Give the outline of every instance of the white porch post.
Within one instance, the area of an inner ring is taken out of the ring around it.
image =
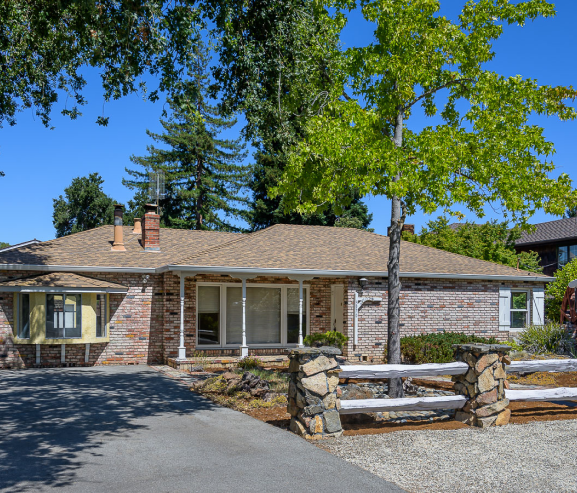
[[[303,340],[303,330],[302,332],[303,324],[303,282],[302,277],[299,281],[299,330],[298,343],[298,347],[304,347]]]
[[[178,348],[178,360],[182,360],[186,359],[186,350],[184,340],[184,317],[185,295],[185,275],[182,273],[180,273],[180,344]]]
[[[241,358],[248,357],[248,349],[246,337],[246,278],[243,277],[242,280],[242,339],[241,354]]]

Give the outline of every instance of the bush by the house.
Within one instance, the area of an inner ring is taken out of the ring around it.
[[[561,304],[569,283],[577,278],[577,259],[574,259],[563,267],[555,272],[555,281],[548,283],[545,293],[546,293],[546,318],[552,321],[556,321],[560,320],[560,312]]]
[[[568,333],[565,327],[556,322],[550,322],[541,326],[532,325],[524,329],[518,336],[519,343],[523,349],[531,353],[538,354],[573,354],[575,351],[575,342]]]
[[[452,345],[457,344],[476,343],[493,344],[500,343],[494,338],[484,338],[473,335],[453,332],[445,332],[441,333],[425,334],[414,336],[409,336],[401,338],[401,353],[403,363],[410,364],[439,363],[446,363],[454,361],[454,351]],[[385,358],[387,352],[385,348]]]
[[[304,344],[307,346],[313,347],[332,346],[337,347],[342,350],[344,344],[348,341],[348,337],[344,336],[342,333],[335,331],[331,331],[323,333],[318,333],[307,335],[304,339]]]

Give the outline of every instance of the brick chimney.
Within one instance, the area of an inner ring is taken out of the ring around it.
[[[160,217],[157,213],[157,206],[153,204],[146,204],[145,209],[145,214],[142,219],[142,245],[145,251],[160,251],[159,235],[160,225]]]
[[[122,205],[116,203],[114,213],[114,241],[112,247],[112,251],[126,251],[123,241],[123,214]]]

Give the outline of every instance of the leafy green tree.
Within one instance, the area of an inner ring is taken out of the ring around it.
[[[509,228],[506,222],[489,221],[483,224],[478,224],[467,222],[452,228],[447,218],[441,217],[436,220],[428,222],[427,227],[422,229],[419,235],[406,232],[401,233],[404,240],[475,258],[535,272],[543,271],[539,264],[539,255],[535,252],[523,252],[517,254],[515,248],[515,241],[521,237],[521,230],[517,228]]]
[[[577,279],[577,259],[574,259],[563,267],[555,272],[555,280],[547,285],[545,292],[546,296],[546,315],[549,320],[554,321],[559,321],[561,305],[569,283]]]
[[[5,248],[9,246],[10,246],[9,243],[4,242],[0,242],[0,248]]]
[[[114,200],[104,193],[102,189],[103,179],[98,173],[92,173],[88,176],[74,178],[71,183],[64,191],[64,196],[60,195],[57,199],[53,199],[53,223],[56,230],[56,236],[60,237],[101,226],[114,223]]]
[[[286,208],[307,213],[328,202],[338,203],[353,189],[362,194],[384,195],[391,200],[391,219],[388,273],[388,363],[400,363],[400,291],[399,264],[402,228],[406,216],[420,209],[427,213],[461,204],[482,218],[484,205],[489,202],[500,204],[506,218],[523,225],[538,208],[560,216],[568,203],[575,204],[577,196],[566,173],[555,180],[548,177],[555,167],[548,158],[554,151],[554,145],[545,139],[542,129],[528,122],[532,114],[556,115],[562,120],[573,120],[577,114],[566,102],[575,99],[577,92],[569,87],[550,87],[520,76],[505,77],[485,68],[494,56],[493,43],[503,33],[503,26],[555,15],[554,6],[542,0],[529,0],[514,4],[500,0],[467,1],[456,22],[439,15],[440,0],[336,0],[330,3],[336,26],[354,9],[360,8],[364,17],[374,28],[374,41],[366,46],[350,48],[343,53],[342,74],[332,91],[324,112],[308,120],[305,139],[298,144],[287,165],[277,193],[282,193]],[[411,117],[421,106],[425,116],[437,118],[428,127],[410,126]],[[389,395],[395,397],[403,395],[400,378],[389,381]]]
[[[224,118],[218,108],[210,104],[207,92],[210,80],[207,74],[209,59],[208,49],[200,44],[195,48],[196,64],[185,95],[181,100],[182,105],[178,105],[174,99],[168,100],[172,113],[170,119],[161,121],[165,133],[159,134],[147,131],[148,135],[156,142],[163,143],[166,149],[148,145],[148,155],[143,157],[132,156],[130,160],[141,168],[126,170],[133,179],[124,180],[125,185],[136,190],[143,190],[148,187],[149,171],[163,171],[165,176],[167,197],[161,202],[163,223],[168,227],[192,229],[212,229],[228,231],[240,231],[239,227],[231,223],[229,219],[241,219],[246,217],[245,205],[247,201],[245,190],[249,177],[250,167],[242,164],[245,154],[241,139],[231,140],[219,138],[219,134],[235,125],[236,119]]]
[[[32,107],[44,125],[49,126],[51,109],[62,94],[73,103],[71,107],[66,106],[61,112],[75,120],[80,114],[79,107],[86,103],[83,93],[86,82],[81,72],[85,66],[97,67],[101,74],[105,102],[140,90],[151,101],[158,100],[160,90],[170,93],[179,89],[181,78],[191,64],[191,53],[198,40],[199,14],[192,0],[176,0],[169,2],[158,0],[143,0],[129,1],[107,0],[90,1],[82,0],[52,1],[40,0],[11,0],[0,3],[2,67],[0,74],[0,126],[4,121],[14,126],[16,113]],[[143,78],[147,73],[158,79],[158,87],[149,92]],[[101,115],[96,122],[106,125],[108,118]]]
[[[266,0],[258,2],[246,2],[242,0],[214,0],[205,2],[207,14],[216,25],[215,34],[219,39],[219,64],[213,72],[223,92],[222,108],[229,113],[241,111],[245,114],[247,123],[243,133],[256,147],[254,171],[250,185],[252,196],[248,221],[253,231],[278,223],[325,225],[347,224],[367,229],[372,219],[358,195],[352,192],[336,207],[329,204],[322,210],[303,215],[285,210],[282,197],[272,197],[269,193],[270,188],[277,185],[287,163],[287,151],[303,137],[306,120],[323,109],[335,68],[332,58],[337,46],[338,38],[323,9],[319,9],[316,3],[303,0]]]

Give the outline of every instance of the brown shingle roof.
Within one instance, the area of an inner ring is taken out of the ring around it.
[[[157,268],[177,261],[200,251],[237,238],[239,234],[222,232],[181,230],[164,228],[160,228],[160,252],[147,252],[142,248],[140,235],[133,235],[131,227],[125,226],[123,230],[125,252],[111,252],[113,237],[113,226],[103,226],[97,228],[48,241],[0,253],[0,264],[14,264],[129,268]]]
[[[128,287],[119,284],[70,273],[65,273],[56,272],[45,274],[32,276],[0,282],[0,291],[6,288],[42,288],[51,287],[58,288],[93,289],[112,290],[116,292],[126,292]]]
[[[185,266],[207,272],[220,268],[263,270],[320,271],[327,272],[386,273],[389,247],[388,237],[356,229],[316,226],[276,225],[254,233],[246,234],[168,229],[160,229],[160,252],[145,252],[140,243],[140,236],[132,235],[130,226],[124,228],[125,252],[111,252],[113,226],[106,226],[26,247],[0,253],[0,270],[4,264],[35,265],[67,266],[78,268],[88,267],[94,270],[110,268],[124,269],[137,268],[159,269],[167,266],[173,271]],[[415,273],[437,275],[507,276],[522,277],[535,274],[490,262],[483,261],[408,242],[401,242],[401,272],[406,274]]]
[[[538,243],[555,242],[570,240],[574,238],[577,239],[577,217],[570,218],[567,218],[536,224],[536,228],[535,232],[530,234],[523,232],[521,237],[514,243],[518,246]]]
[[[177,265],[200,266],[225,266],[241,268],[321,270],[328,271],[349,271],[386,272],[389,252],[389,238],[384,236],[353,228],[339,228],[319,226],[303,226],[278,224],[258,232],[240,237],[235,241],[223,244],[180,261]],[[458,274],[466,275],[509,276],[527,276],[536,274],[490,262],[476,259],[409,242],[402,241],[400,269],[402,273]]]

